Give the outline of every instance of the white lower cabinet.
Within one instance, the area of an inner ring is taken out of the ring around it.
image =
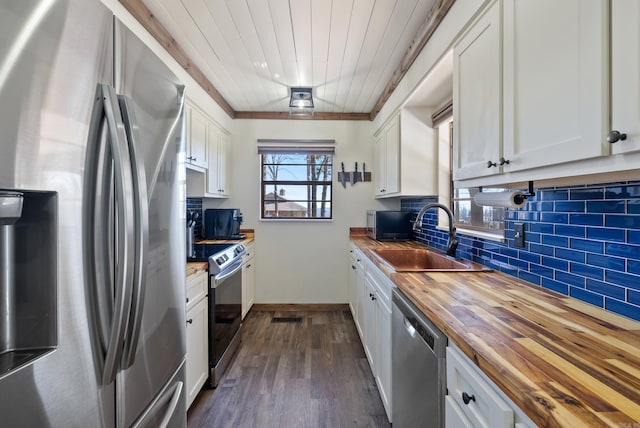
[[[207,282],[208,276],[206,270],[187,278],[186,303],[186,372],[187,408],[192,404],[208,377],[208,303],[207,296],[208,286]]]
[[[255,302],[255,278],[254,255],[253,245],[247,245],[245,255],[243,256],[242,279],[242,318],[243,320]]]
[[[472,427],[477,428],[528,428],[532,428],[536,426],[497,386],[454,345],[449,345],[447,349],[446,358],[447,384],[448,394],[445,399],[445,427],[450,428]]]
[[[359,334],[361,334],[360,325],[358,317],[359,293],[359,278],[365,276],[360,265],[360,257],[362,256],[359,250],[354,246],[350,246],[349,251],[348,268],[349,272],[348,279],[348,289],[349,305],[353,319]]]
[[[350,251],[349,264],[350,273],[349,278],[350,296],[350,304],[356,326],[360,335],[367,358],[369,362],[389,421],[391,421],[392,407],[391,384],[392,386],[391,369],[391,290],[393,286],[390,280],[371,263],[361,251],[352,247]]]

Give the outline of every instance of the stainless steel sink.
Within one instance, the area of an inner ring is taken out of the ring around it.
[[[397,272],[422,272],[433,271],[446,272],[489,271],[490,269],[480,264],[465,260],[452,258],[448,256],[426,249],[371,249],[372,253],[379,259]]]

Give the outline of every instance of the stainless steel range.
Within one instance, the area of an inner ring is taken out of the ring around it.
[[[209,382],[211,387],[216,387],[220,379],[226,370],[240,343],[242,291],[242,257],[246,251],[245,247],[241,244],[223,243],[225,244],[199,244],[195,245],[194,257],[187,259],[191,261],[205,261],[209,262],[210,290],[208,295],[209,311],[209,361],[210,375]]]

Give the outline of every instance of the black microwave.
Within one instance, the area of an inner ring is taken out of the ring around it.
[[[404,241],[411,240],[413,236],[411,221],[411,212],[405,211],[377,211],[371,210],[367,212],[367,235],[371,238],[380,241]]]

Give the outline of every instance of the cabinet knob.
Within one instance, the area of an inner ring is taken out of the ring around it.
[[[488,161],[487,162],[487,168],[496,167],[497,165],[497,163],[493,162],[490,160]]]
[[[464,392],[462,394],[462,398],[465,405],[468,405],[471,401],[476,402],[475,395],[469,395],[468,393]]]
[[[188,324],[192,324],[193,322],[193,320],[192,319],[188,319],[187,322]]]
[[[507,164],[511,163],[510,162],[510,160],[507,160],[503,157],[502,156],[499,160],[499,165],[501,166]]]
[[[186,301],[186,303],[189,303],[189,299],[187,296]]]
[[[353,265],[351,265],[352,269],[355,270],[356,270],[356,267]]]
[[[618,141],[622,141],[626,140],[628,134],[624,133],[620,133],[620,132],[616,130],[613,130],[608,133],[607,138],[607,142],[612,144],[617,142]]]

